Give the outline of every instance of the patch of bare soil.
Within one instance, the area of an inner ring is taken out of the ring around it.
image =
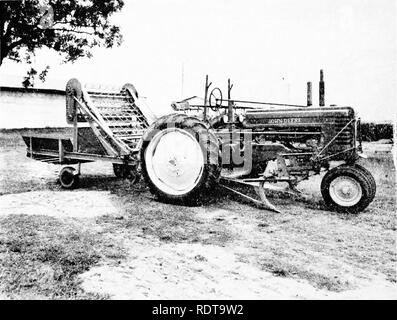
[[[211,245],[184,243],[164,243],[153,238],[143,237],[125,243],[130,249],[128,259],[121,264],[116,266],[103,265],[93,268],[81,276],[83,289],[88,292],[103,293],[109,294],[113,299],[272,299],[295,298],[314,298],[325,297],[326,293],[314,287],[307,282],[288,278],[275,277],[272,273],[264,271],[254,265],[239,260],[233,249]]]
[[[43,215],[61,218],[70,217],[88,218],[108,214],[117,215],[119,209],[114,206],[112,199],[112,195],[107,191],[83,191],[36,191],[5,195],[1,197],[0,208],[0,216],[11,214]]]
[[[272,273],[261,269],[256,265],[240,259],[233,249],[210,245],[180,243],[176,244],[164,244],[153,239],[142,238],[126,243],[130,247],[129,258],[119,265],[103,265],[95,267],[81,276],[83,289],[87,292],[109,295],[112,299],[392,299],[397,297],[396,287],[392,283],[387,284],[381,279],[371,284],[365,284],[359,289],[336,292],[325,290],[312,285],[306,280],[276,276]]]

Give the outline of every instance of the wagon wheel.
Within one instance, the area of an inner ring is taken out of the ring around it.
[[[209,98],[209,105],[212,111],[218,111],[223,101],[222,91],[218,88],[216,86],[211,92]]]
[[[77,187],[79,183],[79,176],[80,175],[76,174],[76,170],[72,167],[67,166],[63,168],[60,172],[59,177],[60,182],[62,187],[66,189],[72,189]]]
[[[321,192],[325,202],[330,208],[338,212],[355,213],[363,211],[372,201],[375,195],[376,188],[375,181],[369,171],[360,166],[341,165],[327,172],[321,183]]]

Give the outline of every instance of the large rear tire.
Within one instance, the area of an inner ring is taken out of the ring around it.
[[[180,204],[195,204],[218,182],[220,174],[219,153],[219,145],[216,136],[208,126],[197,118],[181,114],[171,114],[161,118],[151,125],[143,137],[141,152],[142,173],[152,193],[156,195],[161,201]]]
[[[369,172],[368,170],[358,165],[342,165],[328,171],[321,182],[321,192],[325,202],[330,208],[338,212],[353,213],[357,213],[362,211],[371,203],[375,196],[376,188],[375,180]]]

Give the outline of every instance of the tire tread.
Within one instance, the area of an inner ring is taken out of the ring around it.
[[[355,164],[353,165],[341,165],[332,169],[326,173],[322,180],[321,185],[321,192],[324,200],[327,205],[328,206],[336,211],[340,212],[357,213],[363,211],[373,200],[375,196],[376,192],[376,184],[374,179],[370,172],[361,166]],[[333,179],[341,175],[345,175],[350,176],[356,179],[360,184],[362,188],[363,195],[359,202],[355,205],[351,207],[344,207],[337,204],[333,201],[329,193],[329,186]]]

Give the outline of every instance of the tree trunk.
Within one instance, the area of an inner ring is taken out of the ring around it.
[[[0,38],[0,67],[2,64],[3,60],[7,55],[8,51],[6,46],[3,43],[3,41],[1,37]]]

